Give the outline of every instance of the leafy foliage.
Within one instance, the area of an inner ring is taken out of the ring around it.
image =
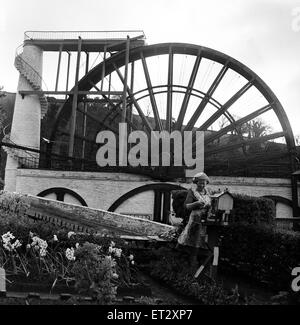
[[[201,280],[196,280],[194,277],[195,270],[189,265],[188,258],[188,254],[183,254],[180,252],[166,247],[162,247],[154,252],[150,262],[144,266],[145,270],[150,273],[150,275],[162,281],[182,294],[195,298],[199,301],[200,304],[211,305],[218,305],[237,304],[241,303],[238,292],[228,292],[224,290],[222,286],[209,279],[201,278]]]
[[[275,221],[276,212],[275,208],[275,204],[273,200],[266,198],[256,197],[245,195],[237,194],[233,194],[234,200],[233,210],[234,214],[234,218],[235,222],[242,222],[240,221],[246,222],[250,224],[273,224]]]
[[[99,303],[103,304],[110,303],[116,296],[116,286],[114,283],[114,279],[118,276],[116,272],[116,261],[110,255],[106,255],[101,251],[101,247],[98,245],[86,242],[83,246],[78,248],[76,252],[76,260],[72,268],[72,272],[74,273],[75,281],[75,285],[79,292],[83,292],[88,293],[96,298]]]
[[[290,287],[291,275],[291,270],[300,265],[300,234],[295,232],[280,230],[270,226],[256,225],[251,225],[243,223],[239,223],[231,225],[223,231],[223,237],[221,251],[221,260],[220,267],[233,271],[237,272],[257,281],[275,290],[286,290]]]

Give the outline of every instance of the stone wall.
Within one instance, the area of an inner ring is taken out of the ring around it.
[[[106,210],[120,197],[131,190],[140,186],[155,182],[149,177],[138,175],[118,173],[76,172],[66,171],[36,170],[22,169],[18,169],[16,191],[28,194],[37,195],[41,192],[49,188],[60,187],[66,188],[75,192],[81,196],[86,202],[89,207]],[[258,197],[268,195],[280,196],[291,200],[291,188],[289,179],[246,178],[240,177],[217,177],[212,175],[209,187],[214,190],[228,188],[230,192],[235,193],[245,194]],[[139,194],[121,205],[116,212],[122,213],[146,215],[153,213],[154,194],[150,191]],[[277,210],[280,214],[284,211],[290,214],[291,210],[287,207],[279,206]],[[76,199],[69,196],[65,201],[71,203],[78,203]],[[176,183],[187,188],[192,185],[185,183]],[[48,198],[55,199],[52,194]],[[300,186],[298,192],[300,194]]]

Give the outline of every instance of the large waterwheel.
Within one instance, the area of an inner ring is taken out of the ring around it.
[[[126,105],[127,105],[126,121],[130,130],[159,131],[205,131],[205,171],[211,175],[280,177],[289,177],[295,169],[295,147],[293,133],[284,109],[271,89],[249,68],[227,55],[209,48],[190,44],[166,43],[134,48],[130,50],[129,57]],[[79,166],[83,170],[100,170],[95,161],[96,152],[99,145],[94,141],[98,132],[105,129],[118,133],[117,125],[121,121],[124,99],[114,96],[105,95],[97,99],[100,103],[85,104],[92,97],[78,95],[78,101],[74,157],[82,159]],[[79,82],[78,87],[79,91],[100,90],[122,90],[124,86],[126,50],[112,55],[87,73]],[[53,153],[64,154],[68,152],[68,132],[72,107],[72,96],[58,110],[51,132],[52,146],[47,149]],[[182,171],[170,168],[166,171],[161,171],[156,175],[183,176]],[[147,168],[138,171],[147,173]],[[149,172],[153,177],[157,174]]]

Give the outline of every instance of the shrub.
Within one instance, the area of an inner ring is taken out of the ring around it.
[[[116,296],[116,286],[114,281],[119,276],[116,272],[116,261],[112,256],[103,254],[101,246],[86,242],[83,246],[78,248],[75,255],[76,259],[72,268],[72,272],[74,273],[75,283],[76,288],[81,292],[87,293],[95,297],[99,303],[104,304],[110,303]]]
[[[276,215],[275,204],[273,200],[266,198],[252,197],[252,196],[237,194],[232,194],[234,198],[233,212],[234,216],[234,222],[246,222],[250,224],[274,224]]]
[[[235,304],[240,304],[238,292],[226,292],[221,285],[211,280],[203,278],[197,281],[194,277],[195,270],[191,268],[188,259],[188,255],[170,248],[162,247],[154,252],[150,262],[146,265],[144,265],[144,270],[150,273],[150,275],[160,280],[180,293],[197,299],[200,304],[211,305],[222,304],[220,305]]]
[[[228,269],[232,271],[234,270],[266,285],[275,290],[286,290],[290,287],[290,283],[292,279],[291,274],[291,270],[295,267],[300,266],[300,234],[295,232],[280,230],[270,226],[256,225],[251,225],[244,223],[238,223],[231,225],[223,230],[223,238],[220,252],[221,256],[221,260],[220,267]]]

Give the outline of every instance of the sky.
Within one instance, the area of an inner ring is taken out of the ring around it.
[[[145,32],[148,44],[153,44],[165,42],[175,42],[190,43],[209,47],[225,53],[245,64],[263,79],[275,93],[285,109],[295,135],[300,135],[300,0],[212,0],[208,1],[196,0],[125,0],[114,0],[110,1],[96,0],[53,0],[49,1],[37,0],[0,0],[0,34],[1,40],[0,63],[0,84],[7,92],[16,92],[18,80],[18,73],[14,66],[15,50],[23,41],[25,31],[30,30],[135,30],[139,29]]]

